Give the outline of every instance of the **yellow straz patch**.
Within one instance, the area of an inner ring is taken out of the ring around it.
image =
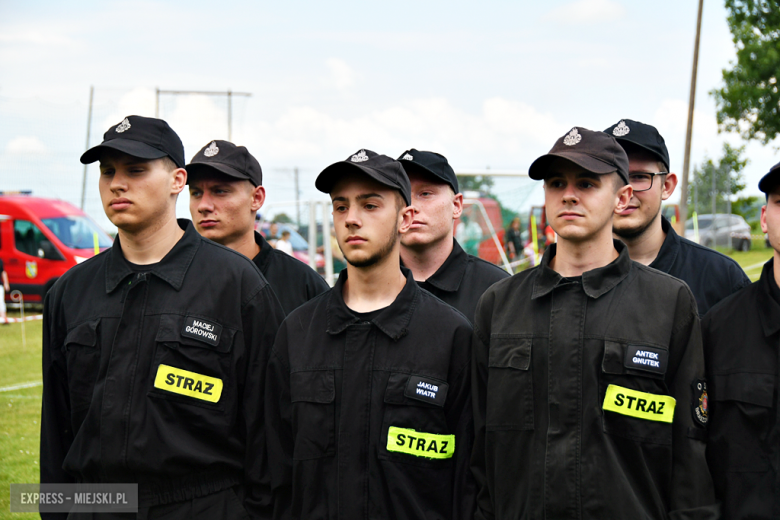
[[[210,377],[170,366],[161,364],[158,369],[154,383],[154,387],[159,389],[205,401],[215,403],[219,401],[223,387],[223,383],[221,379]]]
[[[412,429],[407,429],[390,426],[388,432],[387,451],[403,453],[415,456],[436,459],[447,459],[453,456],[455,449],[455,435],[435,434],[419,432]]]
[[[676,400],[669,396],[646,393],[610,384],[607,389],[603,406],[604,410],[610,411],[637,418],[654,421],[672,423],[673,419]]]

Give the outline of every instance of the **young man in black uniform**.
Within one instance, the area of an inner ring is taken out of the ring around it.
[[[777,284],[780,279],[780,164],[776,164],[760,181],[758,188],[766,194],[767,200],[761,212],[761,226],[774,250],[773,257],[765,264],[760,280],[716,305],[703,319],[702,326],[709,387],[702,404],[703,413],[707,411],[707,397],[711,406],[707,458],[715,486],[716,495],[723,504],[724,517],[731,520],[780,518],[780,359],[780,289]]]
[[[190,192],[190,211],[196,230],[203,236],[239,252],[252,259],[271,285],[286,314],[320,293],[327,291],[329,287],[322,277],[304,263],[289,255],[275,249],[254,229],[255,215],[265,201],[265,190],[262,184],[262,172],[260,164],[245,148],[226,141],[215,140],[202,148],[186,167]]]
[[[553,518],[557,519],[716,518],[718,513],[704,456],[705,422],[696,420],[692,408],[700,396],[695,386],[705,375],[696,302],[683,282],[630,260],[625,245],[612,238],[612,217],[627,206],[632,196],[628,178],[628,158],[615,140],[607,134],[575,127],[530,166],[529,177],[544,181],[547,218],[559,240],[547,249],[539,266],[492,285],[479,301],[474,328],[473,392],[476,436],[473,467],[479,486],[477,519]]]
[[[236,252],[201,237],[188,220],[175,220],[175,201],[187,182],[183,147],[177,134],[162,120],[130,115],[105,133],[103,143],[85,152],[81,159],[84,164],[100,161],[100,196],[107,216],[119,230],[113,248],[70,269],[52,288],[45,299],[43,343],[43,403],[41,433],[41,483],[138,483],[140,518],[221,518],[257,517],[270,508],[263,425],[263,388],[267,357],[284,314],[271,289],[254,264]]]
[[[460,192],[456,175],[445,157],[436,153],[411,149],[403,153],[399,159],[408,175],[411,183],[411,205],[414,211],[411,228],[401,237],[401,258],[404,266],[410,270],[419,285],[462,312],[472,322],[477,302],[486,289],[494,283],[509,276],[506,271],[477,257],[467,254],[458,243],[453,234],[454,221],[461,215],[463,208],[463,196]]]
[[[615,215],[613,226],[614,236],[626,244],[631,259],[671,275],[686,282],[696,298],[699,315],[703,316],[718,301],[748,285],[750,281],[736,261],[714,250],[705,247],[679,236],[674,230],[668,220],[661,215],[662,202],[671,196],[677,184],[677,176],[670,171],[668,151],[664,140],[655,127],[628,119],[624,119],[604,131],[613,135],[627,154],[629,161],[629,180],[633,188],[633,196],[626,209]]]
[[[399,161],[362,149],[347,159],[329,166],[317,177],[316,188],[331,195],[337,241],[348,263],[333,289],[298,308],[282,324],[269,363],[266,397],[269,451],[276,518],[414,519],[429,518],[454,519],[471,518],[474,498],[469,462],[473,438],[469,381],[471,326],[463,314],[416,286],[410,272],[399,265],[400,234],[408,229],[412,221],[409,181]]]

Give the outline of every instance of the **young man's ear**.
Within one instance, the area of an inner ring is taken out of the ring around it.
[[[768,233],[768,229],[767,225],[766,216],[767,205],[763,205],[761,209],[760,222],[760,226],[763,233]]]
[[[621,212],[625,210],[628,206],[633,195],[633,188],[630,184],[626,184],[618,189],[616,196],[616,206],[614,211],[616,214]]]
[[[406,206],[400,211],[399,216],[399,226],[398,231],[402,234],[408,232],[412,224],[414,217],[414,211],[412,206]]]
[[[665,177],[662,190],[662,200],[667,200],[673,193],[675,189],[678,182],[677,174],[670,172]]]
[[[263,186],[256,186],[258,187],[253,187],[251,208],[253,212],[256,212],[263,206],[266,194]]]
[[[173,181],[171,187],[171,195],[178,195],[185,187],[187,183],[187,171],[183,168],[178,168],[173,171]]]
[[[453,212],[453,220],[457,220],[463,212],[463,197],[462,193],[458,193],[454,195],[453,204],[454,205]]]

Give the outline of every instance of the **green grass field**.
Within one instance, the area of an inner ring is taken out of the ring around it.
[[[41,386],[12,389],[7,388],[30,383],[39,383],[41,379],[41,358],[40,351],[42,328],[42,321],[25,322],[26,348],[22,343],[22,324],[13,324],[0,327],[0,490],[0,519],[38,518],[35,514],[10,514],[8,487],[10,483],[38,483],[39,473],[39,433],[41,401]],[[758,279],[762,266],[772,255],[772,249],[755,248],[747,252],[733,252],[723,251],[740,263],[752,280]]]
[[[23,345],[21,324],[0,325],[0,519],[40,518],[34,514],[13,514],[9,512],[9,483],[36,483],[39,478],[39,437],[41,402],[41,357],[40,350],[42,335],[42,321],[26,321],[24,328],[26,346]],[[37,386],[13,389],[8,387],[37,382]],[[18,313],[10,312],[10,316],[19,317]]]

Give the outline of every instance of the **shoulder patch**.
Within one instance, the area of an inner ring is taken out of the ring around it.
[[[692,387],[692,411],[694,422],[697,426],[704,427],[707,425],[708,419],[708,397],[706,380],[701,379],[693,380]]]

